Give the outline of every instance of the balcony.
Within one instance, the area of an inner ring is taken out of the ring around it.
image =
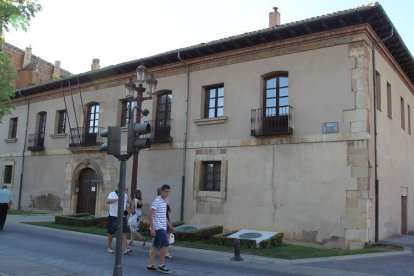
[[[28,145],[27,149],[31,151],[43,151],[44,149],[44,134],[40,134],[37,133],[33,134],[29,134],[28,137]]]
[[[79,128],[71,128],[70,131],[69,144],[69,148],[91,147],[99,146],[104,143],[103,142],[103,137],[101,136],[101,132],[104,128],[100,127],[96,127],[94,133],[89,132],[90,128],[85,128],[81,127]]]
[[[275,107],[263,109],[255,109],[251,110],[251,135],[254,136],[284,135],[288,135],[292,134],[292,106],[280,106],[278,109]]]
[[[172,142],[172,138],[170,135],[171,125],[172,119],[165,121],[148,121],[144,122],[150,124],[152,129],[151,138],[151,142],[154,143],[165,143]]]

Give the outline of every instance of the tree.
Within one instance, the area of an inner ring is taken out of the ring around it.
[[[11,27],[17,30],[21,30],[26,31],[30,21],[35,15],[35,14],[41,10],[41,5],[37,3],[37,0],[0,0],[0,122],[4,115],[8,113],[9,109],[13,107],[10,99],[14,96],[15,87],[11,84],[15,77],[15,73],[10,63],[9,57],[5,52],[1,50],[4,40],[4,32],[9,31]]]
[[[12,84],[12,81],[15,77],[15,73],[13,68],[10,63],[8,55],[4,52],[0,50],[0,122],[4,115],[8,113],[10,108],[14,107],[13,106],[10,100],[14,94],[15,88]]]

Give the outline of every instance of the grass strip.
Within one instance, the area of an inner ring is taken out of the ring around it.
[[[399,246],[384,245],[374,246],[369,246],[366,248],[358,250],[332,249],[326,248],[319,248],[296,245],[282,244],[281,246],[262,249],[254,249],[242,248],[240,253],[245,254],[268,257],[286,259],[297,259],[338,256],[386,252],[395,251],[400,251],[404,249]],[[105,236],[107,235],[107,230],[103,228],[99,228],[94,226],[86,227],[81,227],[61,225],[56,224],[53,222],[24,222],[27,224],[52,228],[98,235]],[[180,241],[176,240],[173,246],[179,246],[183,247],[226,252],[232,252],[235,250],[231,247],[223,246],[209,243],[205,240],[199,241]],[[146,235],[147,241],[151,241],[151,237]]]

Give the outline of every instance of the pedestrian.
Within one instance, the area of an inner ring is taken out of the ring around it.
[[[4,228],[5,223],[8,211],[9,210],[12,203],[12,196],[11,192],[7,189],[7,185],[3,185],[1,190],[0,191],[0,230],[1,232]]]
[[[172,224],[171,217],[171,209],[170,205],[169,198],[167,198],[167,214],[166,212],[167,220],[167,237],[170,242],[171,240],[171,234],[172,236],[175,230]],[[171,254],[171,244],[170,244],[168,252],[166,256],[164,256],[168,259],[173,259],[172,255]]]
[[[161,187],[159,187],[156,189],[157,195],[158,196],[162,195],[161,194]],[[149,250],[148,255],[151,255],[151,248],[153,247],[150,247]],[[154,241],[154,237],[153,236],[151,243],[152,245]],[[161,248],[159,247],[156,249],[160,250]]]
[[[136,190],[131,201],[130,209],[131,217],[127,221],[132,223],[128,223],[131,231],[130,241],[128,244],[132,246],[134,245],[134,236],[137,236],[142,242],[142,246],[145,246],[146,242],[146,241],[145,237],[140,234],[139,231],[139,227],[142,215],[142,209],[143,203],[142,198],[142,194],[140,190]]]
[[[149,216],[150,230],[151,235],[154,239],[151,248],[151,253],[149,259],[149,264],[146,269],[149,271],[158,271],[162,273],[170,273],[170,271],[166,268],[165,263],[165,257],[168,253],[168,249],[169,243],[167,235],[167,199],[169,195],[170,191],[170,185],[164,184],[161,188],[160,196],[159,194],[152,204]],[[156,268],[154,265],[154,261],[158,248],[160,248],[159,266]]]
[[[174,229],[170,217],[171,219],[171,209],[170,205],[169,198],[166,198],[167,204],[167,210],[166,214],[167,218],[167,237],[169,241],[171,240],[171,236],[174,232],[175,231]],[[171,244],[170,243],[169,248],[167,255],[165,257],[168,259],[173,259],[173,258],[170,252],[171,248]],[[161,187],[158,187],[157,190],[157,196],[160,196],[161,191]],[[151,249],[150,247],[149,254],[150,255],[151,253]],[[158,249],[160,249],[159,247]]]
[[[118,227],[117,222],[118,210],[119,186],[119,184],[115,191],[110,192],[105,203],[109,204],[108,228],[107,233],[108,231],[107,246],[107,253],[113,253],[112,244],[113,237],[116,232]],[[126,254],[130,253],[132,250],[128,248],[128,245],[126,233],[128,232],[127,219],[127,213],[126,209],[130,201],[127,193],[125,188],[124,207],[124,212],[122,220],[123,225],[122,234],[122,241],[124,249],[123,253]]]

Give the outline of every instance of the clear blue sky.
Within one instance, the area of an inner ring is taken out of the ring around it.
[[[268,27],[268,15],[275,6],[279,8],[282,24],[310,18],[356,7],[371,2],[356,0],[317,0],[313,1],[285,0],[211,0],[207,1],[187,0],[152,0],[148,1],[128,0],[39,0],[44,9],[33,20],[27,34],[21,31],[6,33],[6,41],[22,49],[31,45],[34,54],[52,63],[60,59],[62,68],[76,74],[90,70],[92,58],[100,58],[102,67],[116,64],[210,41],[261,29]],[[384,0],[380,2],[410,51],[414,54],[414,37],[412,31],[414,24],[414,2],[405,0]]]

